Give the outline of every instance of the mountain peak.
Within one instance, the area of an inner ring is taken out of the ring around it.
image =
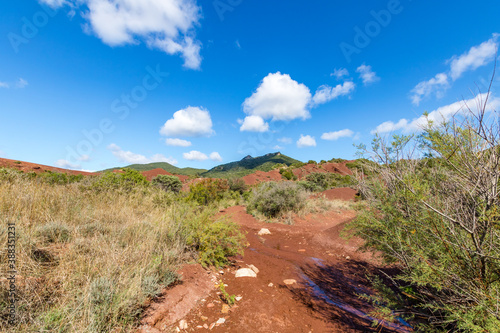
[[[250,155],[248,155],[242,159],[242,161],[245,160],[253,159],[254,158]]]

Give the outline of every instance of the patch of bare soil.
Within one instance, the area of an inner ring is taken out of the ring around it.
[[[347,162],[337,163],[330,162],[322,164],[307,164],[299,168],[293,169],[293,174],[300,180],[304,178],[308,175],[312,173],[336,173],[342,175],[352,175],[352,172],[345,164],[351,161],[345,161]]]
[[[354,201],[356,197],[357,191],[351,188],[336,188],[332,189],[329,189],[314,195],[314,197],[319,197],[324,196],[326,199],[333,200]]]
[[[42,173],[47,171],[70,174],[71,175],[87,175],[85,176],[93,175],[97,175],[95,173],[80,171],[71,170],[49,166],[27,162],[7,159],[3,158],[0,158],[0,167],[15,169],[24,172],[29,172]]]
[[[281,181],[282,177],[278,170],[272,170],[268,172],[261,171],[257,171],[249,175],[242,177],[246,185],[252,186],[263,182],[276,181],[274,182]]]

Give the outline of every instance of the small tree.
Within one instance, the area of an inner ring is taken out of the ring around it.
[[[153,185],[157,186],[166,191],[170,191],[176,193],[180,192],[182,188],[182,183],[179,179],[178,177],[169,175],[157,175],[152,181]]]
[[[402,272],[394,284],[404,291],[401,304],[407,307],[401,311],[428,319],[422,325],[433,331],[444,330],[476,332],[500,332],[500,135],[498,114],[489,109],[489,93],[476,96],[477,106],[473,107],[464,102],[461,110],[448,122],[438,124],[431,121],[431,116],[426,114],[428,124],[420,135],[396,136],[388,143],[378,136],[374,139],[370,151],[360,147],[366,153],[370,153],[372,158],[377,164],[366,164],[374,176],[359,178],[359,190],[369,201],[372,208],[363,211],[353,225],[359,235],[366,239],[365,248],[378,250],[387,261],[399,264]]]

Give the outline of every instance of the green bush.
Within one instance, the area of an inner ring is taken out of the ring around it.
[[[188,244],[194,247],[197,251],[199,255],[199,261],[204,266],[214,266],[218,268],[226,266],[229,262],[228,257],[243,253],[243,242],[245,239],[244,235],[240,232],[238,225],[233,222],[225,220],[221,220],[213,222],[207,219],[206,218],[192,227],[193,232],[188,239]]]
[[[132,191],[135,188],[145,187],[149,185],[149,183],[147,180],[139,171],[127,168],[124,168],[122,173],[107,172],[92,179],[91,182],[90,188],[97,191],[118,190]]]
[[[154,178],[153,178],[151,183],[156,186],[157,186],[166,191],[170,191],[176,193],[180,192],[182,188],[182,183],[179,179],[178,177],[169,175],[159,175]]]
[[[304,206],[307,195],[302,187],[292,182],[281,182],[277,183],[273,182],[269,182],[263,183],[257,188],[255,189],[252,197],[248,206],[248,209],[251,213],[254,209],[268,217],[276,217],[283,213],[293,211],[297,212]]]
[[[206,205],[212,202],[221,200],[223,198],[223,194],[229,189],[229,186],[227,180],[217,179],[209,179],[207,178],[190,185],[190,192],[187,198],[189,200],[195,201],[201,205]]]
[[[247,190],[247,187],[243,179],[239,178],[235,179],[229,179],[228,182],[229,190],[232,191],[242,194]]]
[[[309,164],[317,164],[317,162],[313,160],[310,160],[306,163]]]
[[[500,197],[498,192],[500,175],[500,138],[498,134],[498,115],[485,114],[487,107],[484,97],[478,104],[477,113],[465,108],[464,113],[458,113],[449,123],[437,124],[430,123],[419,136],[395,136],[388,142],[377,136],[368,152],[364,146],[358,147],[376,158],[371,164],[367,164],[374,177],[360,176],[359,189],[371,207],[362,209],[352,228],[366,240],[365,247],[382,254],[386,262],[397,264],[401,271],[393,281],[395,289],[401,289],[399,307],[396,311],[415,318],[414,326],[420,331],[445,332],[500,332]]]

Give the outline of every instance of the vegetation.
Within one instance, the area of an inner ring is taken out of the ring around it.
[[[219,201],[223,198],[224,194],[229,188],[228,182],[226,180],[216,179],[210,179],[206,178],[196,182],[190,185],[190,191],[189,195],[187,199],[194,201],[201,205],[207,205],[212,202]]]
[[[226,164],[220,165],[202,174],[203,177],[222,178],[231,178],[242,177],[257,171],[271,171],[277,164],[290,165],[301,162],[280,153],[271,153],[266,155],[254,158],[250,156],[248,156],[239,161]]]
[[[166,192],[155,186],[150,186],[136,170],[126,170],[121,174],[106,173],[96,177],[88,177],[77,183],[59,184],[43,181],[38,176],[0,168],[0,248],[7,249],[7,223],[14,223],[16,228],[17,294],[18,298],[16,324],[12,326],[8,322],[8,283],[0,280],[0,332],[90,332],[133,331],[137,325],[147,299],[156,296],[161,290],[179,279],[175,272],[180,264],[195,259],[207,265],[221,266],[228,263],[227,257],[241,252],[243,238],[236,225],[224,220],[214,220],[215,213],[219,211],[218,205],[198,206],[198,202],[188,201],[184,193]],[[0,268],[3,277],[8,270],[7,252],[3,250],[0,254]]]
[[[307,195],[301,187],[295,183],[291,182],[268,182],[260,184],[253,192],[253,195],[248,205],[247,209],[250,213],[255,211],[260,213],[267,217],[273,218],[288,212],[297,212],[304,206]]]
[[[333,188],[340,187],[347,187],[356,185],[356,180],[351,176],[347,175],[343,175],[332,173],[312,173],[306,176],[306,181],[300,182],[300,185],[306,189],[312,191],[322,191]]]
[[[157,186],[165,191],[170,191],[176,193],[180,192],[182,188],[182,183],[179,179],[179,178],[175,176],[165,175],[159,175],[152,179],[151,183],[156,186]]]
[[[419,331],[500,332],[500,197],[499,193],[500,163],[500,134],[498,114],[488,112],[486,100],[478,100],[478,110],[472,110],[465,105],[464,110],[447,123],[437,124],[429,120],[429,124],[420,135],[395,136],[388,142],[379,137],[375,137],[370,150],[360,147],[365,153],[369,153],[374,163],[367,164],[373,177],[359,177],[359,189],[370,205],[361,211],[359,217],[352,226],[366,241],[365,248],[379,251],[387,262],[398,264],[400,273],[385,291],[385,302],[398,307],[398,312],[414,319],[415,325]]]
[[[124,167],[131,169],[136,170],[141,172],[153,170],[159,168],[171,173],[176,174],[190,176],[196,176],[201,174],[207,171],[206,169],[186,168],[179,168],[165,162],[154,162],[156,163],[142,164],[135,164]],[[105,170],[103,172],[116,170],[121,168],[118,167]]]

